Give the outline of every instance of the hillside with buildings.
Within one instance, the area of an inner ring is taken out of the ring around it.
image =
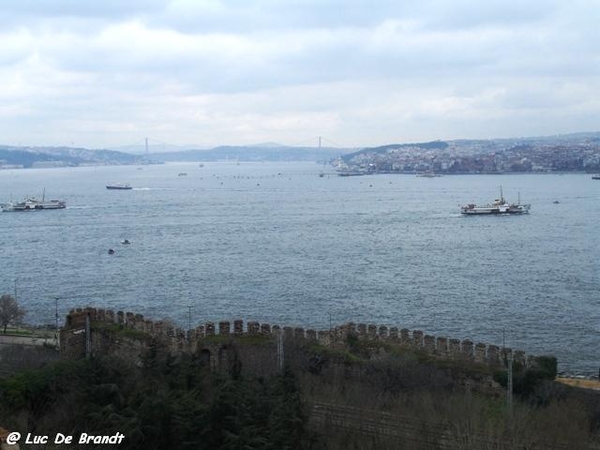
[[[470,140],[436,141],[427,143],[395,144],[364,149],[341,157],[334,163],[343,169],[365,171],[371,173],[407,173],[434,172],[440,174],[490,174],[524,172],[532,173],[561,172],[600,172],[600,133],[582,133],[570,135],[550,137],[514,139]]]
[[[600,132],[531,138],[472,140],[468,139],[414,143],[391,144],[360,149],[325,147],[297,147],[273,144],[238,146],[220,146],[210,149],[190,149],[179,151],[157,151],[152,147],[149,151],[133,153],[112,150],[63,147],[30,147],[0,146],[0,168],[36,168],[93,165],[118,165],[192,161],[306,161],[331,162],[340,169],[376,173],[408,173],[431,172],[442,174],[503,173],[526,172],[540,173],[549,172],[600,172]]]
[[[88,165],[112,165],[135,164],[140,162],[140,157],[134,155],[108,150],[92,150],[83,148],[61,147],[32,147],[0,146],[0,169],[33,168],[72,167]]]

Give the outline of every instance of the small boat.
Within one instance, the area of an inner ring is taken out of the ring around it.
[[[130,243],[131,242],[127,239],[125,239],[121,241],[121,244],[125,245],[129,245]]]
[[[593,175],[592,178],[594,180],[600,180],[600,174],[595,174],[597,175]]]
[[[187,176],[187,173],[183,172],[182,172],[177,175],[180,177]]]
[[[113,255],[115,252],[115,250],[111,248],[111,249],[108,250],[108,254],[111,255]]]
[[[443,176],[440,174],[436,174],[435,172],[429,171],[427,172],[423,172],[417,173],[416,177],[430,178],[434,178]]]
[[[520,200],[516,203],[509,204],[504,198],[502,193],[502,189],[500,186],[500,198],[494,200],[493,204],[478,206],[474,204],[470,204],[461,207],[461,214],[468,215],[487,215],[510,214],[529,214],[530,204],[521,204]]]
[[[130,184],[126,183],[115,183],[107,185],[106,184],[106,189],[113,190],[131,190],[132,188]]]

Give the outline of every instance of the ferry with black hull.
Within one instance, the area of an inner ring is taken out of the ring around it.
[[[340,170],[342,171],[338,171],[338,176],[345,177],[359,176],[363,176],[368,174],[369,173],[365,171],[349,170]]]
[[[466,215],[511,215],[528,214],[531,204],[521,204],[520,200],[516,203],[508,203],[504,198],[502,192],[502,188],[500,188],[500,198],[493,200],[495,201],[491,204],[479,206],[474,204],[469,204],[461,207],[461,214]]]
[[[126,183],[114,183],[112,184],[106,185],[106,189],[113,190],[131,190],[132,188],[132,186],[130,184]]]

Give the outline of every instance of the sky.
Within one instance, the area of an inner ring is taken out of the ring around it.
[[[272,142],[288,145],[316,146],[321,135],[323,144],[338,147],[360,147],[419,141],[537,136],[600,130],[600,0],[485,0],[392,0],[388,1],[324,0],[127,0],[0,0],[0,145],[116,148],[142,142],[144,138],[177,146],[245,145]]]

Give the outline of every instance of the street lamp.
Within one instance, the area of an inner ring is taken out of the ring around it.
[[[59,297],[55,297],[55,344],[58,348],[58,332],[59,328],[58,317],[58,301]]]
[[[191,312],[192,306],[190,305],[188,305],[188,331],[191,330]]]

